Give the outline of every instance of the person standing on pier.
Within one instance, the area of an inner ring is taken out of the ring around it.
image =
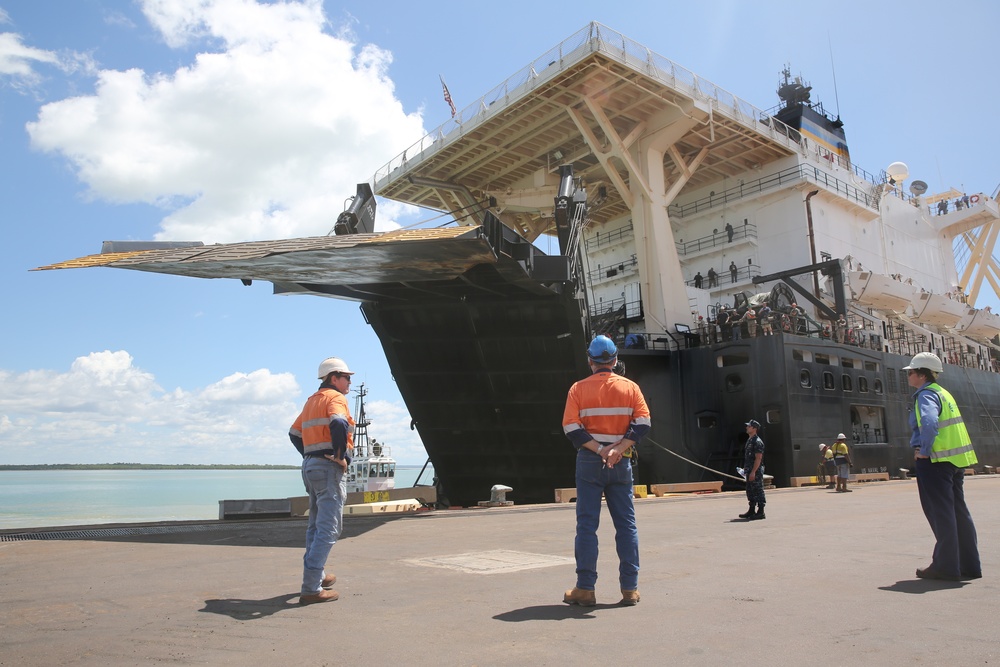
[[[587,351],[591,375],[575,383],[569,390],[562,423],[564,432],[577,450],[576,469],[576,525],[575,552],[577,579],[575,587],[565,592],[563,601],[568,604],[595,606],[598,556],[598,530],[603,494],[614,525],[619,566],[619,580],[623,605],[636,605],[640,599],[637,586],[639,566],[638,539],[633,500],[634,491],[631,458],[633,448],[650,429],[650,414],[642,392],[636,383],[611,371],[617,362],[617,349],[613,341],[605,336],[596,336]]]
[[[324,359],[319,368],[318,377],[323,383],[310,398],[288,432],[292,443],[303,457],[302,478],[309,497],[309,517],[306,535],[306,549],[303,558],[303,576],[299,604],[306,604],[337,600],[340,594],[332,588],[337,576],[325,573],[325,565],[330,552],[341,532],[346,491],[346,473],[353,451],[354,422],[345,397],[350,388],[352,372],[344,361],[335,357]]]
[[[745,445],[744,468],[746,483],[746,493],[749,505],[747,513],[739,514],[739,518],[750,520],[762,520],[766,518],[764,508],[766,502],[764,490],[764,468],[763,463],[764,443],[758,435],[760,425],[757,420],[751,419],[745,425],[748,439]]]
[[[914,356],[906,368],[909,385],[916,390],[912,396],[914,403],[909,415],[909,422],[912,432],[910,443],[914,453],[918,492],[922,509],[936,539],[931,565],[915,570],[918,578],[949,580],[976,579],[982,576],[976,529],[964,498],[964,484],[965,468],[975,465],[978,461],[961,414],[951,394],[936,382],[936,377],[943,372],[942,362],[934,353],[923,352]]]
[[[851,457],[849,448],[846,442],[846,437],[844,433],[839,433],[835,442],[831,448],[833,452],[835,465],[837,470],[836,489],[837,492],[850,492],[850,489],[847,488],[850,474],[850,469],[853,464]]]

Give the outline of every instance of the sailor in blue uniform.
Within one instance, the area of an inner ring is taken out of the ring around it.
[[[763,463],[764,443],[758,435],[760,425],[758,421],[752,419],[745,424],[748,439],[745,445],[744,460],[744,472],[746,479],[746,493],[749,505],[747,512],[739,515],[740,518],[750,520],[760,520],[765,519],[764,507],[766,503],[763,484],[764,468]]]

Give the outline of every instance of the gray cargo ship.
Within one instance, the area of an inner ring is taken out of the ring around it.
[[[733,473],[751,416],[764,423],[768,471],[779,485],[816,472],[817,444],[849,432],[857,472],[896,472],[910,461],[906,420],[910,391],[902,368],[916,352],[934,351],[947,363],[942,381],[958,400],[983,465],[1000,460],[999,316],[973,304],[992,267],[992,243],[1000,216],[994,193],[974,193],[961,208],[940,204],[962,197],[954,191],[932,194],[898,162],[875,174],[852,164],[842,122],[811,101],[810,88],[785,69],[776,109],[761,110],[608,28],[594,22],[538,58],[380,169],[336,222],[336,234],[324,237],[218,245],[106,243],[103,253],[43,268],[104,266],[208,278],[271,281],[276,293],[315,295],[355,300],[380,340],[393,374],[438,476],[441,494],[453,504],[474,505],[498,482],[511,486],[518,502],[551,502],[554,488],[573,486],[573,453],[559,425],[567,387],[588,372],[582,355],[589,337],[602,332],[618,340],[626,374],[641,384],[653,413],[652,436],[638,447],[637,484],[718,479],[709,469]],[[376,195],[452,215],[455,226],[373,233]],[[760,336],[767,306],[776,335]],[[719,324],[721,307],[735,314],[738,324]],[[953,244],[963,249],[960,275]]]

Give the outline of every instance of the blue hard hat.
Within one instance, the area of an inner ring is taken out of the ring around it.
[[[608,336],[600,335],[593,339],[588,348],[588,355],[593,361],[601,363],[608,363],[617,356],[617,348],[614,342]]]

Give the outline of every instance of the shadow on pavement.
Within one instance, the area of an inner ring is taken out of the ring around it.
[[[532,606],[513,610],[496,615],[492,618],[507,622],[518,622],[543,620],[594,619],[592,612],[604,609],[622,609],[622,605],[614,604],[598,604],[592,607],[583,607],[576,605],[555,604]]]
[[[205,601],[205,607],[197,611],[224,615],[242,621],[264,618],[272,615],[280,611],[302,608],[297,602],[291,603],[299,597],[299,593],[294,593],[261,600],[225,599],[210,599]]]
[[[292,518],[231,522],[220,521],[143,524],[119,524],[96,526],[62,527],[19,531],[13,534],[18,541],[27,540],[63,541],[78,540],[105,542],[160,544],[252,546],[303,548],[307,523],[307,518]],[[345,518],[341,541],[360,536],[392,521],[420,520],[428,513],[410,515],[358,516]]]
[[[945,590],[961,588],[965,586],[965,582],[955,582],[939,580],[923,579],[913,579],[911,580],[901,580],[890,586],[880,586],[878,590],[883,590],[892,592],[912,594],[922,594],[939,590]]]

